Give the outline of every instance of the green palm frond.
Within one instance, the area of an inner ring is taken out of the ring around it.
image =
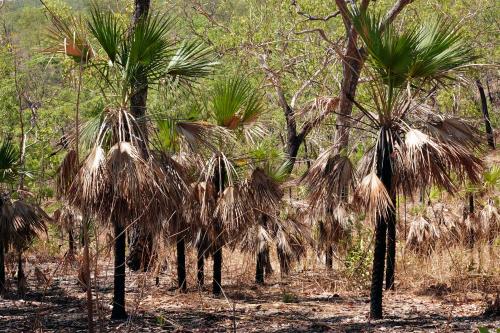
[[[213,57],[212,48],[206,46],[200,42],[196,41],[182,43],[170,60],[166,69],[166,75],[169,77],[178,78],[187,81],[197,78],[205,77],[213,73],[215,66],[219,64]]]
[[[91,16],[88,22],[88,27],[91,33],[97,40],[100,45],[106,53],[110,61],[114,64],[118,59],[119,53],[120,53],[125,32],[125,30],[113,13],[108,11],[103,11],[96,7],[91,8]]]
[[[263,104],[261,100],[261,96],[257,90],[253,88],[247,80],[241,77],[236,77],[218,82],[215,87],[212,99],[212,108],[214,117],[217,125],[225,127],[233,130],[241,126],[249,125],[253,124],[264,111]]]
[[[353,23],[364,43],[372,64],[374,68],[384,83],[395,88],[405,88],[407,83],[416,80],[426,81],[441,84],[452,77],[449,72],[460,68],[476,59],[472,48],[466,42],[457,26],[449,21],[438,19],[434,23],[425,25],[419,28],[415,26],[409,26],[398,32],[392,25],[382,26],[383,18],[378,14],[371,14],[355,8],[351,14]]]
[[[13,181],[16,174],[16,165],[19,158],[19,154],[17,150],[13,144],[9,141],[4,141],[0,146],[0,183],[7,183]]]

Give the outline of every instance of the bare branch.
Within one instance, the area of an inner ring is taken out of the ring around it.
[[[292,0],[290,4],[294,7],[297,14],[302,16],[306,18],[307,20],[316,21],[327,21],[331,19],[332,18],[334,18],[340,14],[340,11],[336,11],[330,14],[323,17],[322,17],[311,15],[301,10],[300,6],[299,5],[296,0]]]

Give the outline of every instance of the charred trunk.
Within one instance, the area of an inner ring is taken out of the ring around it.
[[[271,276],[274,272],[274,270],[272,266],[271,261],[269,249],[267,246],[266,249],[264,251],[264,264],[265,276],[267,277]]]
[[[74,256],[75,250],[75,242],[74,238],[73,231],[74,230],[70,229],[68,231],[68,244],[69,248],[68,250],[68,254],[70,257]]]
[[[18,296],[22,298],[23,298],[26,292],[26,278],[24,272],[23,266],[22,253],[18,253],[18,271],[17,282]]]
[[[135,224],[130,227],[129,234],[129,255],[127,258],[127,264],[130,269],[136,271],[142,268],[145,272],[149,269],[149,265],[151,261],[151,257],[153,242],[152,237],[144,229],[142,224]],[[138,77],[135,82],[132,88],[132,94],[130,100],[130,111],[138,123],[144,140],[140,140],[142,158],[146,158],[147,152],[146,146],[147,144],[147,133],[146,118],[148,90],[148,82],[147,77]],[[150,0],[135,0],[134,12],[132,22],[134,27],[140,19],[148,15],[150,6]]]
[[[386,278],[386,290],[394,290],[395,269],[396,257],[396,218],[395,213],[391,211],[389,214],[387,221],[387,245]],[[392,197],[393,205],[396,205],[395,199],[396,198]]]
[[[379,319],[383,317],[383,308],[382,304],[386,249],[387,227],[396,212],[390,207],[386,216],[376,216],[374,255],[373,261],[372,276],[370,298],[370,318],[375,319]],[[377,175],[390,195],[392,192],[392,174],[391,155],[393,150],[390,137],[392,137],[390,129],[383,128],[380,133],[377,149]]]
[[[128,316],[125,309],[125,256],[126,242],[125,229],[120,224],[114,224],[114,231],[115,241],[114,248],[115,252],[114,269],[114,284],[113,305],[111,319],[114,320],[126,320]]]
[[[179,237],[177,240],[177,269],[178,287],[180,291],[184,293],[187,292],[186,273],[186,269],[185,246],[185,241],[183,237]]]
[[[214,251],[213,256],[213,282],[212,291],[215,296],[221,295],[222,291],[222,287],[221,289],[222,283],[221,279],[222,273],[222,247],[219,247]]]
[[[203,250],[199,248],[197,252],[197,279],[198,287],[201,288],[203,287],[204,283],[204,267],[205,259],[204,252]]]
[[[485,129],[487,136],[487,141],[489,146],[493,149],[495,149],[495,146],[494,135],[489,115],[487,101],[484,89],[480,80],[476,80],[476,84],[479,91],[481,103],[481,108],[485,125]]]
[[[333,248],[331,245],[327,245],[325,252],[325,263],[327,270],[332,270],[333,266]]]
[[[257,253],[256,262],[256,267],[255,282],[258,284],[264,284],[264,271],[265,259],[265,255],[264,251],[260,251]]]
[[[5,253],[4,245],[1,235],[0,237],[0,295],[4,293],[5,291],[5,258],[4,251]]]

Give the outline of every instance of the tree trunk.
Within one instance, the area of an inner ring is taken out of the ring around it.
[[[265,276],[268,277],[272,275],[274,271],[272,266],[271,261],[270,255],[269,248],[266,248],[264,251],[264,266]]]
[[[279,261],[280,268],[280,272],[281,278],[289,274],[289,262],[286,253],[279,248],[279,246],[277,246],[277,253]]]
[[[22,253],[18,253],[18,271],[17,282],[18,296],[22,298],[25,296],[26,290],[26,278],[24,273],[22,257]]]
[[[141,224],[135,224],[129,228],[129,254],[127,258],[127,264],[131,270],[137,271],[142,268],[146,272],[149,268],[149,264],[151,261],[151,257],[153,245],[153,239],[144,229]],[[136,82],[132,88],[133,92],[130,101],[130,111],[138,123],[144,140],[140,141],[142,157],[147,158],[147,126],[145,117],[147,110],[148,84],[147,77],[137,78]],[[135,0],[135,4],[132,22],[133,28],[141,18],[149,15],[150,4],[150,0]]]
[[[115,250],[114,271],[114,286],[113,305],[111,319],[114,320],[126,320],[128,316],[125,309],[125,257],[126,239],[124,227],[116,223],[115,222],[114,229],[115,242],[114,246]]]
[[[484,89],[479,79],[475,81],[479,91],[481,102],[481,108],[485,125],[485,129],[487,136],[487,141],[489,146],[493,149],[495,149],[494,135],[490,119],[486,97]]]
[[[184,293],[187,292],[186,273],[186,269],[185,246],[185,241],[183,237],[178,237],[177,242],[177,270],[178,286],[180,291]]]
[[[74,238],[73,231],[71,228],[69,231],[68,229],[68,245],[69,247],[68,254],[70,257],[74,256],[75,250],[75,242]]]
[[[386,278],[386,285],[385,290],[394,290],[395,269],[396,257],[396,225],[395,214],[391,214],[387,220],[388,225],[387,226],[387,245]],[[393,204],[396,205],[396,201],[394,197],[392,197]]]
[[[372,275],[370,299],[370,318],[375,319],[381,319],[383,315],[382,305],[385,261],[386,249],[387,227],[391,219],[395,219],[395,210],[390,208],[386,216],[377,216],[375,230],[375,242]],[[393,151],[391,141],[392,136],[390,130],[383,128],[380,133],[379,139],[379,143],[377,147],[377,175],[381,180],[386,189],[392,197],[392,174],[391,155]]]
[[[325,252],[325,263],[327,270],[332,270],[333,266],[333,249],[331,245],[327,245]]]
[[[2,295],[5,291],[5,281],[6,283],[5,276],[5,265],[4,244],[1,236],[0,239],[0,295]]]
[[[201,288],[203,287],[204,283],[204,260],[205,262],[204,251],[200,248],[198,248],[197,253],[197,279],[198,287]]]
[[[212,290],[213,294],[217,296],[221,294],[222,290],[221,286],[222,286],[221,276],[222,274],[222,247],[219,247],[214,251],[213,256],[213,285]]]
[[[257,253],[256,262],[256,267],[255,282],[258,284],[264,284],[264,272],[265,256],[264,251],[260,251]]]

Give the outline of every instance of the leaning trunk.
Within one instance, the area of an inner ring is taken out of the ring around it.
[[[0,295],[4,293],[5,291],[5,264],[4,249],[4,245],[1,235],[0,237]]]
[[[395,213],[391,212],[387,220],[387,244],[386,281],[386,290],[394,290],[395,263],[396,261],[396,226]],[[396,205],[395,198],[391,196],[394,207]]]
[[[255,280],[257,284],[264,284],[264,270],[265,258],[265,254],[262,250],[257,253],[256,264],[256,269]]]
[[[485,128],[487,136],[487,141],[489,146],[493,149],[495,149],[495,147],[494,136],[492,127],[488,110],[487,102],[485,92],[480,80],[477,80],[476,83],[477,86],[479,91],[481,103],[481,108],[485,124]]]
[[[114,248],[115,252],[114,269],[114,285],[113,306],[111,319],[116,320],[125,320],[128,316],[125,310],[125,247],[126,239],[124,227],[116,223],[114,227],[115,241]]]
[[[178,287],[181,292],[187,292],[186,273],[186,269],[185,246],[185,241],[183,237],[178,237],[177,242],[177,269]]]
[[[371,287],[370,300],[370,318],[375,319],[379,319],[383,317],[382,308],[382,298],[384,278],[386,247],[387,227],[391,219],[395,218],[395,211],[390,206],[386,216],[376,216],[375,235],[375,240]],[[392,137],[390,129],[383,128],[380,133],[379,143],[377,147],[377,175],[381,180],[387,191],[391,194],[392,182],[392,169],[390,157],[392,153],[392,145],[389,138]]]
[[[222,273],[222,247],[219,246],[214,252],[213,255],[213,284],[212,291],[213,289],[213,294],[217,296],[221,294],[222,292],[221,283],[222,283],[221,279]]]

